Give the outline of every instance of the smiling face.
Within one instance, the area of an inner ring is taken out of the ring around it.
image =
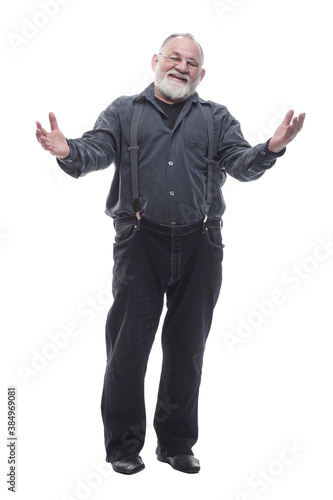
[[[176,102],[185,101],[195,92],[197,87],[205,75],[205,71],[202,67],[202,57],[200,49],[197,43],[187,37],[181,36],[177,36],[166,43],[161,49],[161,53],[153,56],[152,63],[152,67],[155,72],[155,94],[157,98],[171,104]]]

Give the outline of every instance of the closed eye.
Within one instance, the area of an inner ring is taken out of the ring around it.
[[[167,56],[163,54],[162,55],[173,62],[177,64],[180,64],[184,59],[179,56],[175,55]],[[198,62],[196,60],[192,59],[187,59],[189,60],[186,60],[187,65],[188,65],[194,68],[198,68],[200,66]]]

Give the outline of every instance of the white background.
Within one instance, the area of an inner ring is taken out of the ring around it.
[[[7,451],[6,397],[8,385],[17,387],[17,499],[47,500],[130,498],[208,498],[212,500],[301,499],[332,497],[332,302],[333,240],[331,134],[332,44],[329,1],[300,0],[171,0],[161,3],[150,0],[105,1],[71,0],[54,3],[48,15],[40,0],[2,2],[1,155],[0,241],[1,297],[1,419],[0,423],[1,491],[6,493]],[[198,90],[201,97],[225,104],[242,125],[243,133],[253,144],[267,140],[289,108],[307,113],[304,129],[277,164],[257,182],[243,184],[229,178],[224,190],[227,206],[224,222],[224,282],[206,352],[200,402],[200,438],[194,450],[202,465],[201,473],[191,477],[155,460],[155,436],[151,424],[156,397],[161,357],[159,333],[152,351],[146,381],[148,425],[146,444],[141,454],[147,469],[131,478],[114,473],[105,461],[100,402],[105,364],[104,323],[111,300],[109,286],[112,274],[113,221],[104,215],[104,207],[114,167],[78,180],[66,176],[35,140],[35,120],[39,120],[49,130],[48,111],[55,111],[60,128],[71,139],[91,128],[100,112],[118,95],[138,93],[153,80],[149,62],[165,37],[176,31],[192,32],[205,49],[207,74]],[[66,346],[56,348],[52,336],[61,333]],[[278,289],[281,303],[273,303],[270,296]],[[286,443],[294,447],[294,455],[286,450]],[[93,297],[97,311],[88,305]],[[258,479],[264,468],[267,479]],[[79,311],[90,309],[84,317]]]

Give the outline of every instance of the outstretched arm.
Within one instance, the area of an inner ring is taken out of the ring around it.
[[[54,113],[49,113],[51,132],[46,131],[38,121],[37,123],[36,138],[42,147],[52,155],[56,157],[59,167],[65,172],[75,178],[85,175],[90,172],[105,169],[114,162],[119,151],[120,137],[120,121],[118,111],[118,106],[121,99],[118,99],[106,108],[99,116],[92,130],[85,132],[81,138],[71,139],[67,139],[59,128]]]
[[[69,155],[70,151],[67,141],[63,133],[59,129],[55,115],[51,112],[49,115],[49,119],[51,128],[51,132],[48,132],[42,127],[40,122],[37,122],[36,137],[38,141],[44,149],[50,152],[50,154],[55,156],[60,159],[66,158]]]
[[[269,150],[275,153],[279,153],[295,138],[302,128],[304,123],[305,117],[305,113],[300,114],[298,117],[293,118],[294,112],[292,109],[286,115],[283,121],[276,131],[274,135],[269,142],[268,147]]]

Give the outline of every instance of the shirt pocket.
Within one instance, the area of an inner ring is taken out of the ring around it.
[[[187,133],[184,135],[185,155],[187,164],[191,167],[197,169],[201,171],[206,172],[207,168],[207,141],[203,140],[202,136],[197,134],[191,133]]]

